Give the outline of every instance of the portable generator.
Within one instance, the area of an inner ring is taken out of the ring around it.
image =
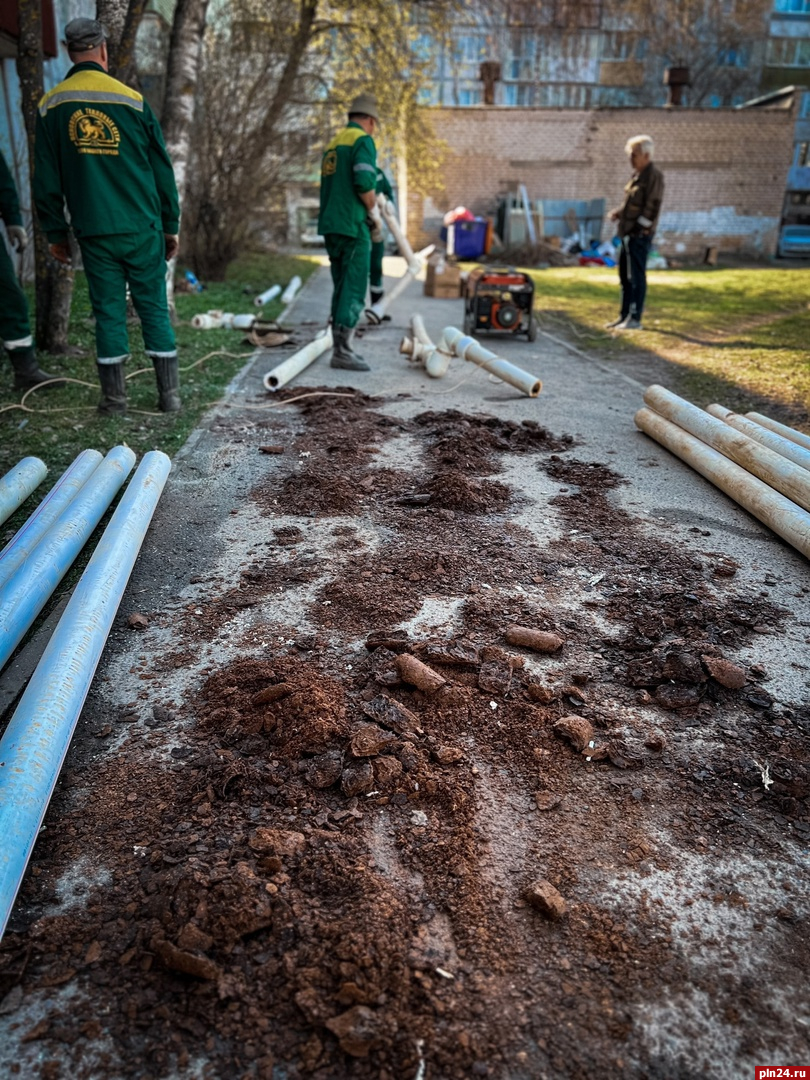
[[[511,268],[488,268],[482,267],[471,271],[468,275],[465,298],[464,333],[476,334],[482,331],[518,334],[525,334],[529,341],[535,341],[537,334],[536,321],[533,314],[534,284],[529,275]]]

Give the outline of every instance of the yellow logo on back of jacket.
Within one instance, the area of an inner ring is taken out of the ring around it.
[[[337,154],[335,150],[330,150],[326,152],[323,160],[322,169],[322,175],[327,176],[334,175],[337,168]]]
[[[79,153],[119,155],[120,133],[113,121],[102,111],[88,107],[76,111],[70,118],[68,134]]]

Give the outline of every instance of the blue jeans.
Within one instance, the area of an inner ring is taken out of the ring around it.
[[[648,236],[627,236],[623,238],[619,261],[619,272],[621,287],[621,318],[631,315],[640,320],[642,315],[646,293],[646,265],[652,242],[652,238]]]

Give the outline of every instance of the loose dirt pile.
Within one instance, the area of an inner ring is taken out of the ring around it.
[[[729,559],[677,548],[620,509],[610,495],[623,480],[598,462],[578,461],[573,440],[524,424],[446,412],[396,420],[359,395],[352,399],[316,398],[302,405],[300,428],[252,498],[267,518],[267,546],[234,588],[207,598],[205,626],[186,620],[166,669],[192,661],[200,641],[247,612],[270,625],[278,590],[306,587],[308,634],[199,674],[198,689],[175,710],[157,680],[114,717],[102,739],[131,725],[138,735],[88,775],[70,775],[53,808],[15,922],[0,950],[0,999],[9,1037],[36,1050],[17,1071],[40,1077],[130,1077],[499,1078],[702,1075],[718,1038],[734,1062],[775,1059],[779,1047],[798,1045],[769,983],[726,961],[739,944],[722,926],[758,933],[756,964],[785,964],[785,995],[807,986],[802,897],[789,862],[763,893],[755,865],[784,863],[786,835],[810,838],[809,708],[771,698],[766,669],[737,663],[738,648],[778,632],[787,614],[764,598],[740,595]],[[516,518],[524,507],[498,476],[508,454],[560,484],[550,503],[552,539],[542,540]],[[515,626],[558,635],[560,650],[545,654],[507,644],[506,631]],[[688,1026],[674,1004],[686,991],[711,1005]],[[14,1019],[23,999],[40,995],[46,1004],[36,1025]],[[95,884],[66,903],[65,884],[93,870]],[[406,444],[395,467],[374,465],[379,450]],[[310,552],[314,525],[330,528],[331,548]],[[673,1007],[677,1032],[649,1009]]]

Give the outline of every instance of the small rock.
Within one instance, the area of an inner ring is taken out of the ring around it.
[[[355,726],[351,735],[349,746],[350,753],[355,757],[371,757],[379,754],[397,740],[396,736],[373,723],[361,722]]]
[[[200,929],[199,927],[192,923],[187,923],[183,928],[178,936],[177,943],[179,947],[185,950],[195,952],[208,952],[213,946],[214,942],[214,938]]]
[[[644,743],[645,747],[657,753],[661,752],[666,748],[667,744],[666,738],[662,732],[656,731],[648,735]]]
[[[701,691],[699,686],[668,683],[664,683],[658,686],[655,691],[655,699],[658,704],[667,709],[674,710],[696,706],[700,702]]]
[[[207,981],[212,981],[218,979],[221,972],[218,966],[210,958],[198,956],[178,948],[166,940],[160,940],[153,938],[150,943],[150,949],[163,961],[164,965],[170,969]]]
[[[397,779],[402,775],[403,767],[400,761],[396,758],[387,755],[376,758],[373,762],[375,785],[380,788],[385,788],[396,782]]]
[[[366,641],[366,647],[369,651],[373,651],[378,648],[382,647],[386,648],[395,653],[400,653],[406,650],[409,646],[409,639],[407,631],[401,630],[395,630],[393,631],[377,631],[370,633]]]
[[[532,700],[544,705],[550,704],[559,698],[559,691],[553,688],[537,683],[531,683],[527,685],[527,693]]]
[[[302,833],[288,830],[260,827],[248,838],[248,843],[252,850],[264,854],[275,854],[281,856],[292,856],[302,851],[306,843],[306,838]]]
[[[739,689],[747,683],[747,674],[745,669],[726,660],[716,657],[704,655],[701,659],[708,674],[723,686],[729,689]]]
[[[705,681],[705,676],[698,657],[688,652],[681,650],[673,650],[665,655],[662,671],[664,679],[672,679],[692,684],[699,684]]]
[[[331,750],[312,758],[305,763],[303,771],[307,781],[315,788],[322,789],[329,787],[340,779],[343,769],[343,757],[341,752],[337,750]]]
[[[445,643],[428,643],[426,650],[426,656],[430,661],[451,665],[473,665],[479,663],[479,651],[477,647],[471,644],[457,641],[453,641]]]
[[[363,713],[369,718],[401,735],[407,733],[420,731],[418,718],[403,705],[384,695],[379,695],[368,702],[364,702],[361,706]]]
[[[519,626],[509,626],[503,635],[509,644],[530,649],[542,653],[555,653],[564,645],[564,639],[555,633]]]
[[[280,700],[288,696],[292,693],[294,688],[289,684],[283,682],[268,686],[253,696],[250,703],[255,706],[271,703],[275,701]]]
[[[415,810],[411,813],[410,822],[413,827],[425,827],[428,823],[428,818],[425,812],[420,810]]]
[[[395,686],[401,682],[396,661],[398,656],[391,650],[382,646],[372,653],[370,664],[371,670],[375,681],[384,686]]]
[[[352,797],[357,795],[366,794],[374,789],[374,771],[371,763],[367,759],[350,763],[343,771],[341,779],[341,789],[346,797]]]
[[[434,755],[439,764],[446,765],[456,764],[460,762],[464,759],[464,752],[459,748],[448,746],[442,746],[435,751]]]
[[[357,1005],[340,1015],[327,1020],[325,1026],[339,1038],[340,1049],[354,1057],[366,1057],[376,1046],[380,1045],[382,1024],[379,1014],[366,1006]]]
[[[424,664],[415,657],[404,653],[398,656],[397,665],[401,679],[426,693],[434,693],[446,684],[447,680],[427,665]]]
[[[555,887],[545,880],[539,880],[526,887],[521,894],[525,901],[551,919],[558,919],[566,913],[567,909],[566,901]]]
[[[148,628],[149,622],[146,616],[140,613],[133,613],[128,616],[127,623],[128,628],[136,630],[144,630]]]
[[[594,729],[591,723],[585,718],[573,715],[567,715],[555,722],[554,727],[555,732],[569,740],[577,751],[585,750],[594,737]]]
[[[512,678],[512,668],[507,662],[497,660],[482,662],[478,676],[478,686],[482,691],[503,696],[507,693],[510,687]]]

